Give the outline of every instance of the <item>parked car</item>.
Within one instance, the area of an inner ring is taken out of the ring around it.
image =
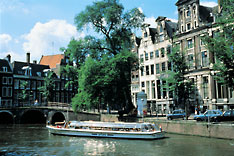
[[[225,111],[221,116],[214,117],[214,121],[220,122],[221,121],[234,121],[234,110],[229,110]]]
[[[167,119],[169,120],[178,119],[176,118],[181,118],[185,119],[186,118],[186,114],[184,110],[174,110],[172,113],[167,115]]]
[[[208,110],[203,114],[199,115],[195,115],[194,118],[194,120],[201,121],[206,121],[211,120],[209,121],[214,121],[214,118],[218,116],[220,116],[224,113],[222,111],[218,110]]]

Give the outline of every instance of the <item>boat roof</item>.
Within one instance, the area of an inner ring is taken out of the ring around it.
[[[80,126],[95,127],[99,127],[114,128],[112,127],[117,128],[142,128],[143,126],[152,125],[151,123],[131,123],[115,122],[99,122],[87,121],[83,122],[79,121],[71,121],[70,125],[73,126]]]

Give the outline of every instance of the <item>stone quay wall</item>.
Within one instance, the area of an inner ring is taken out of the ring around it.
[[[223,124],[217,123],[198,122],[194,121],[179,121],[181,120],[173,121],[162,120],[152,119],[144,119],[145,122],[151,122],[156,123],[156,124],[161,126],[163,130],[167,132],[168,133],[182,134],[186,135],[190,135],[206,137],[218,138],[227,139],[234,139],[234,124],[228,123],[221,123]]]

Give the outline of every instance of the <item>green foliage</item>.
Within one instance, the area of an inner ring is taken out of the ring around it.
[[[222,11],[220,15],[217,19],[216,23],[217,24],[213,26],[218,29],[216,33],[212,36],[207,36],[205,39],[207,46],[207,47],[211,53],[215,56],[215,60],[213,69],[218,72],[216,74],[216,79],[217,79],[219,83],[227,84],[229,87],[234,88],[234,47],[234,16],[234,0],[222,0],[221,5],[222,3]]]
[[[42,93],[43,97],[45,97],[47,101],[52,101],[53,99],[53,90],[55,87],[54,73],[52,71],[48,71],[47,75],[44,79],[44,82],[43,87],[42,85],[39,89],[39,91]]]
[[[187,105],[189,98],[191,94],[194,89],[194,86],[190,79],[185,77],[186,72],[188,68],[188,66],[185,59],[184,52],[181,52],[178,46],[172,48],[172,51],[168,56],[169,61],[173,64],[173,67],[171,71],[166,71],[165,73],[161,73],[160,79],[166,82],[162,87],[163,90],[166,90],[173,93],[175,101],[175,102],[179,107],[185,109],[186,111],[188,107]]]
[[[84,65],[80,68],[79,73],[79,87],[78,94],[74,97],[72,101],[73,109],[78,110],[82,109],[99,108],[101,103],[106,107],[107,105],[117,109],[121,109],[124,107],[130,107],[126,105],[126,99],[128,91],[130,91],[130,85],[125,85],[130,83],[131,70],[133,67],[133,62],[136,62],[136,56],[130,52],[124,51],[111,58],[109,58],[106,54],[100,62],[90,57],[86,61]]]
[[[130,84],[131,82],[131,70],[136,60],[136,56],[132,55],[130,51],[133,45],[131,41],[132,29],[139,28],[144,20],[144,15],[136,8],[124,13],[124,9],[118,0],[105,0],[93,2],[93,5],[87,6],[86,9],[75,17],[75,23],[79,31],[90,26],[100,35],[96,38],[91,36],[87,36],[83,39],[76,41],[75,47],[69,46],[67,50],[68,54],[71,48],[69,56],[75,62],[81,62],[77,64],[78,74],[78,81],[79,85],[78,94],[72,99],[73,109],[89,109],[93,107],[99,108],[100,103],[117,108],[118,109],[130,111],[133,107],[131,100]],[[81,60],[83,61],[76,61]]]
[[[20,83],[20,88],[23,88],[23,91],[22,89],[19,95],[19,99],[23,101],[27,101],[26,100],[29,96],[29,95],[27,91],[28,82],[24,80],[21,80]]]
[[[77,26],[77,30],[81,30],[88,25],[91,25],[94,30],[101,35],[102,39],[101,47],[110,54],[116,55],[125,48],[131,48],[132,44],[131,43],[131,34],[132,34],[131,30],[135,28],[139,28],[144,21],[144,15],[137,8],[133,9],[128,12],[124,13],[123,11],[124,9],[122,5],[118,3],[118,0],[105,0],[101,1],[94,2],[92,6],[87,6],[85,10],[75,17],[75,23]]]

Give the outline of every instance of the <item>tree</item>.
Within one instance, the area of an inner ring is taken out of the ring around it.
[[[102,61],[98,61],[90,57],[88,57],[84,65],[80,68],[79,73],[78,82],[79,80],[79,86],[78,93],[73,100],[73,110],[79,109],[83,109],[97,108],[99,109],[101,104],[103,104],[102,107],[110,107],[121,110],[123,108],[128,109],[126,103],[126,96],[124,91],[120,92],[118,91],[130,89],[130,86],[125,85],[130,83],[131,79],[130,78],[131,70],[135,64],[132,62],[136,62],[137,58],[134,54],[128,51],[123,51],[114,57],[110,59],[107,54],[105,57],[103,55]],[[129,79],[121,78],[125,76]]]
[[[173,93],[173,97],[175,101],[176,106],[185,110],[187,115],[188,115],[189,109],[188,111],[189,108],[188,103],[189,105],[189,100],[190,96],[194,89],[194,85],[192,81],[188,78],[186,76],[188,66],[186,62],[184,52],[180,50],[178,46],[176,46],[172,48],[172,52],[169,54],[168,55],[169,62],[171,62],[173,66],[172,65],[172,70],[169,70],[164,73],[161,73],[160,79],[165,82],[162,87],[163,90],[169,91],[169,93]]]
[[[48,70],[47,75],[44,79],[43,87],[42,85],[39,89],[43,96],[47,101],[53,101],[53,91],[55,87],[55,82],[54,78],[55,78],[54,72],[50,71],[49,72]]]
[[[134,107],[131,101],[130,82],[131,76],[131,72],[130,68],[133,66],[129,63],[133,63],[131,57],[129,57],[129,52],[125,52],[131,50],[132,46],[131,38],[132,34],[132,29],[139,28],[144,20],[144,15],[136,8],[129,11],[130,12],[123,13],[124,8],[119,2],[118,0],[104,0],[95,2],[75,17],[75,24],[77,25],[77,29],[80,30],[84,29],[87,25],[91,25],[95,32],[99,34],[97,38],[89,36],[85,38],[86,42],[82,46],[86,52],[88,52],[90,57],[91,57],[100,63],[101,68],[99,71],[104,75],[101,77],[99,77],[101,81],[96,82],[97,86],[101,89],[101,93],[97,94],[108,104],[115,104],[123,106],[126,113],[130,111]],[[88,97],[84,94],[90,92],[83,88],[79,90],[80,97]],[[79,77],[79,87],[82,87],[81,82]],[[89,77],[89,73],[85,72],[84,73],[88,74],[85,76]],[[90,103],[88,100],[82,103]],[[78,104],[74,99],[73,103]],[[75,96],[79,98],[79,95]],[[83,81],[88,81],[87,79]],[[84,66],[88,66],[87,64]]]
[[[20,83],[20,88],[23,88],[23,90],[21,90],[18,99],[19,97],[20,102],[26,102],[27,100],[30,101],[28,100],[30,95],[28,91],[27,90],[28,82],[24,80],[21,80]]]
[[[221,12],[217,18],[216,22],[217,23],[212,26],[217,29],[217,30],[213,36],[206,36],[205,40],[208,49],[215,57],[214,65],[213,70],[218,72],[216,74],[216,79],[217,79],[219,83],[226,84],[230,87],[234,89],[234,48],[233,50],[234,44],[234,0],[222,0],[221,3]]]

